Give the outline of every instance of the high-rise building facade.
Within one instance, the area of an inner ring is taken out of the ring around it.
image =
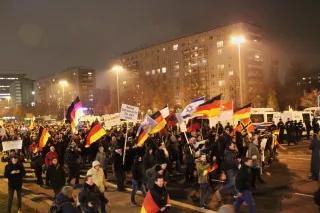
[[[40,105],[46,109],[46,114],[55,115],[61,115],[62,113],[78,95],[83,105],[90,111],[94,110],[95,100],[94,94],[96,87],[96,73],[94,69],[86,67],[78,66],[76,67],[70,67],[63,71],[44,78],[40,79],[36,81],[36,104]]]
[[[17,106],[29,107],[33,105],[34,103],[34,81],[30,79],[27,78],[25,74],[0,74],[0,99],[4,99],[8,100],[10,108],[11,107],[19,107]]]
[[[268,54],[263,41],[263,35],[260,28],[255,26],[243,23],[237,23],[205,32],[183,37],[124,54],[112,61],[112,65],[117,64],[123,66],[126,73],[123,78],[127,75],[136,77],[131,77],[132,82],[125,81],[125,86],[121,80],[120,96],[122,103],[128,102],[127,97],[131,98],[129,102],[138,105],[144,110],[162,107],[165,103],[174,106],[184,106],[194,98],[202,96],[209,98],[222,93],[224,101],[233,100],[236,106],[240,106],[251,102],[256,107],[264,107],[266,98],[264,94],[264,77],[267,65],[265,59]]]

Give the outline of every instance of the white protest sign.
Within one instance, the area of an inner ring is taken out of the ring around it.
[[[13,141],[3,141],[2,143],[3,151],[6,151],[16,149],[22,149],[22,140],[17,140]]]
[[[125,104],[122,104],[121,108],[120,117],[121,119],[128,120],[136,120],[138,119],[138,115],[139,109],[138,107]]]
[[[114,126],[121,125],[120,117],[120,113],[116,113],[114,114],[107,114],[102,116],[104,122],[104,126],[108,129],[109,129]]]

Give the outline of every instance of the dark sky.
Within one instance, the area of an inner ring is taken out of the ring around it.
[[[320,0],[219,0],[128,0],[0,0],[0,73],[19,72],[26,73],[34,79],[54,72],[60,71],[69,66],[78,65],[90,66],[99,70],[104,69],[108,61],[112,57],[141,46],[167,40],[183,35],[208,30],[215,27],[240,21],[256,24],[264,28],[271,40],[274,40],[277,46],[287,48],[288,52],[293,53],[293,58],[297,57],[302,60],[308,60],[309,65],[315,64],[320,57]]]

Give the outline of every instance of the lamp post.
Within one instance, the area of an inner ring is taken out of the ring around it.
[[[7,101],[7,105],[8,109],[10,108],[10,104],[11,96],[7,96],[9,97],[6,97]]]
[[[69,83],[65,80],[61,80],[60,79],[59,84],[62,88],[62,100],[63,114],[64,117],[62,118],[65,119],[66,115],[66,110],[64,105],[65,101],[64,95],[65,91],[65,86],[69,85],[67,84]]]
[[[240,101],[240,105],[243,106],[243,77],[241,65],[241,44],[245,42],[245,37],[243,35],[240,35],[236,36],[232,36],[231,38],[231,42],[236,45],[237,45],[238,49],[238,59],[239,79]]]
[[[117,89],[117,107],[119,113],[120,111],[120,99],[119,84],[119,72],[122,71],[123,71],[123,67],[119,65],[116,65],[112,67],[112,70],[116,72]]]

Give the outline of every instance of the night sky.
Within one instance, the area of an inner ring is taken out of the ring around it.
[[[90,66],[99,70],[104,70],[109,59],[122,53],[136,48],[196,32],[206,31],[216,27],[241,21],[259,25],[266,31],[270,40],[274,41],[276,46],[290,52],[292,60],[302,60],[310,66],[318,66],[320,55],[320,0],[222,0],[218,1],[212,0],[4,0],[3,0],[0,0],[0,73],[16,72],[25,73],[35,79],[51,73],[60,71],[69,66],[78,65]]]

